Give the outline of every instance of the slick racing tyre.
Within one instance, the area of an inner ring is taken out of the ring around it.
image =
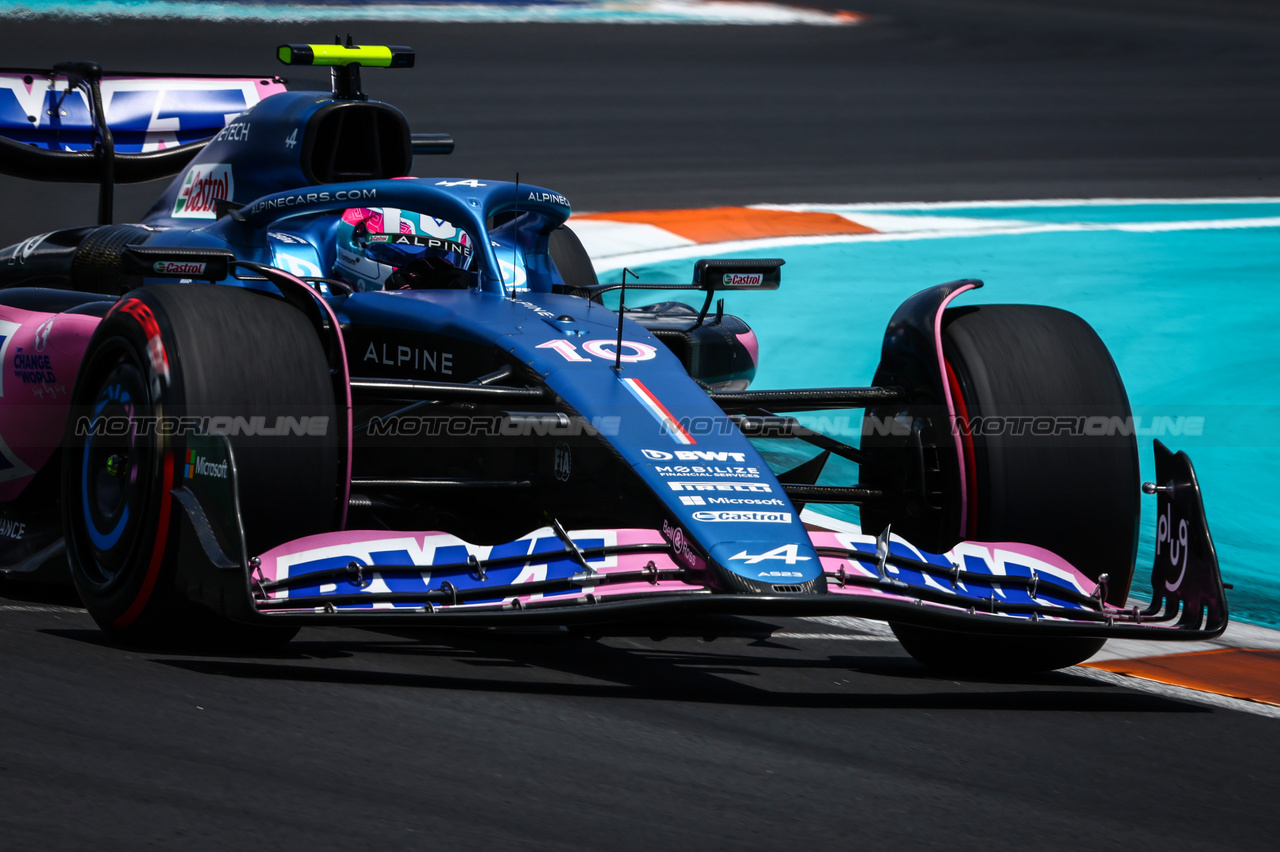
[[[1084,320],[1068,312],[1044,306],[994,305],[946,310],[942,338],[948,380],[959,418],[990,424],[989,418],[1003,418],[1004,427],[961,432],[967,503],[965,540],[1014,541],[1038,545],[1058,554],[1096,582],[1107,574],[1107,600],[1123,605],[1131,582],[1138,535],[1140,479],[1136,441],[1131,429],[1072,429],[1086,417],[1093,424],[1129,424],[1130,406],[1120,376],[1103,342]],[[1089,659],[1103,644],[1101,639],[1013,639],[956,633],[894,623],[893,629],[906,650],[918,661],[934,669],[979,674],[1012,674],[1061,668]]]
[[[63,465],[63,499],[68,555],[74,583],[90,615],[114,640],[145,644],[263,645],[288,640],[297,629],[236,625],[225,618],[227,600],[193,604],[177,587],[179,539],[188,520],[170,492],[188,477],[186,435],[157,425],[180,418],[264,418],[270,424],[278,415],[328,417],[331,431],[339,423],[325,357],[311,324],[300,311],[274,298],[229,286],[178,284],[148,286],[126,295],[106,316],[90,341],[74,391]],[[248,553],[259,554],[282,542],[333,528],[339,491],[338,448],[334,436],[269,436],[251,428],[231,432]]]
[[[549,235],[549,252],[556,267],[570,292],[598,285],[598,279],[588,254],[576,234],[565,225],[561,225]]]

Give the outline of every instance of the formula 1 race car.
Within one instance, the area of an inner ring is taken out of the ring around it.
[[[302,625],[561,628],[598,636],[635,622],[727,616],[855,615],[888,621],[910,654],[931,667],[989,672],[1051,669],[1089,658],[1107,638],[1206,639],[1224,631],[1228,608],[1191,461],[1155,443],[1157,482],[1142,485],[1127,395],[1105,345],[1082,319],[1053,307],[951,304],[982,282],[961,279],[916,293],[890,318],[871,387],[750,391],[759,349],[749,325],[711,305],[716,292],[777,290],[782,259],[698,260],[688,285],[599,282],[584,248],[566,224],[571,205],[559,192],[512,181],[408,177],[413,155],[449,153],[448,135],[411,133],[403,113],[362,93],[359,68],[413,66],[409,48],[348,45],[283,45],[282,62],[331,68],[333,93],[289,92],[281,79],[107,74],[86,61],[0,74],[0,172],[34,179],[98,182],[100,224],[37,235],[0,252],[0,564],[9,579],[66,569],[94,620],[117,641],[263,643],[286,641]],[[1159,499],[1152,605],[1130,606],[1142,490]],[[141,223],[111,224],[115,183],[173,178]],[[859,446],[803,426],[796,412],[864,409]],[[856,504],[862,524],[820,528],[800,518],[807,504]],[[671,299],[628,308],[651,289]],[[827,480],[856,464],[857,483]]]

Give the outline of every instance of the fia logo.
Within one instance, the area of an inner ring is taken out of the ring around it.
[[[554,465],[554,474],[557,480],[563,482],[567,482],[570,477],[571,469],[571,454],[570,447],[564,443],[558,443],[555,448]]]

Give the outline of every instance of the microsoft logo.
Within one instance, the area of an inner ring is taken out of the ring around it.
[[[189,449],[183,475],[185,479],[191,479],[198,475],[212,478],[227,479],[228,462],[213,463],[203,457],[196,454],[194,450]]]

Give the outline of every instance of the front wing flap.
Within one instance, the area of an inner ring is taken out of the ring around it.
[[[190,529],[188,559],[203,554],[206,570],[226,583],[201,583],[202,587],[238,588],[245,604],[226,613],[242,621],[296,620],[314,625],[363,623],[455,626],[590,625],[708,613],[759,616],[849,615],[983,634],[1194,640],[1218,636],[1227,626],[1227,604],[1193,469],[1185,452],[1175,455],[1156,442],[1157,482],[1147,488],[1158,495],[1159,531],[1152,580],[1156,595],[1148,608],[1118,608],[1106,603],[1106,576],[1096,583],[1052,552],[1017,542],[963,542],[941,555],[923,551],[887,531],[876,537],[858,532],[809,531],[823,570],[823,580],[787,591],[785,580],[775,580],[772,594],[725,593],[710,569],[686,567],[659,530],[625,528],[565,531],[557,522],[510,542],[481,546],[442,532],[340,531],[297,539],[251,559],[244,551],[236,494],[234,457],[228,439],[212,435],[204,445],[209,456],[225,454],[227,478],[186,482],[180,502]],[[807,558],[787,545],[739,557],[782,578],[788,564]]]

